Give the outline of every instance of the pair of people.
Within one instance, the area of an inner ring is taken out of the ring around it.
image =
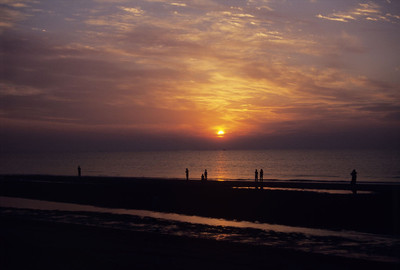
[[[260,182],[263,182],[263,169],[260,169],[260,170],[259,174],[257,168],[255,171],[255,182],[259,182],[257,181],[260,180]]]
[[[207,170],[206,168],[204,172],[201,176],[201,180],[203,181],[207,181],[208,173],[207,174]],[[186,181],[190,180],[189,179],[189,171],[187,167],[185,171],[186,177]]]

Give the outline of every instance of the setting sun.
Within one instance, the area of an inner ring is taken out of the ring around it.
[[[219,130],[217,133],[218,137],[224,137],[222,136],[226,133],[222,130]]]

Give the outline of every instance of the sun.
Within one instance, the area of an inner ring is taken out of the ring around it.
[[[223,137],[225,133],[226,132],[222,130],[218,130],[217,135],[219,137]]]

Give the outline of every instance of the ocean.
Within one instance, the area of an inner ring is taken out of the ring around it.
[[[347,181],[351,179],[350,173],[355,168],[358,173],[357,182],[400,182],[400,152],[395,150],[276,150],[242,151],[221,150],[217,151],[160,151],[138,152],[48,153],[34,153],[24,154],[18,153],[8,154],[4,153],[0,154],[0,174],[34,174],[57,175],[77,175],[77,166],[82,167],[82,176],[106,176],[172,178],[185,179],[185,169],[189,168],[189,179],[200,179],[203,172],[207,168],[209,180],[253,180],[255,169],[264,171],[264,179],[290,180],[331,181]]]
[[[80,153],[58,153],[0,154],[0,174],[35,174],[58,175],[76,175],[78,166],[82,167],[82,176],[108,176],[174,178],[185,178],[185,169],[189,168],[189,179],[199,179],[206,168],[209,180],[253,180],[255,169],[264,171],[264,179],[293,180],[347,181],[351,179],[350,172],[355,168],[358,173],[358,181],[375,182],[400,182],[400,152],[392,150],[287,150],[238,151],[182,151],[118,152]]]

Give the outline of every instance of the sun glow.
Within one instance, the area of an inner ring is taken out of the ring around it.
[[[218,130],[217,135],[219,137],[223,137],[225,133],[223,130]]]

